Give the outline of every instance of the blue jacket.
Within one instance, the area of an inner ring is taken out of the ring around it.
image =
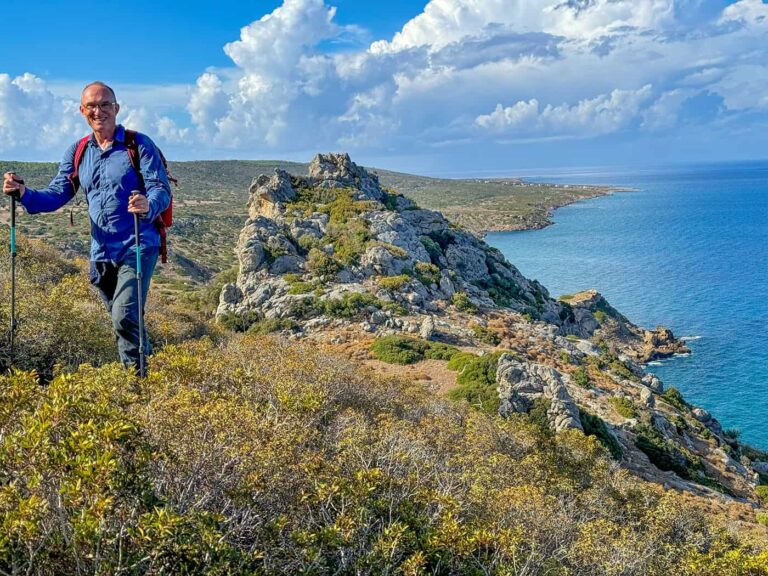
[[[141,190],[140,182],[131,164],[125,141],[125,128],[118,124],[113,144],[102,152],[92,134],[85,149],[79,168],[79,179],[86,198],[91,224],[91,261],[111,261],[119,265],[132,256],[135,244],[134,217],[127,209],[129,198],[132,190]],[[158,215],[168,207],[171,195],[169,182],[157,148],[147,136],[139,133],[136,138],[139,152],[140,167],[146,188],[145,192],[149,201],[149,213],[139,218],[141,244],[143,248],[160,247],[160,236],[153,222]],[[57,210],[74,197],[75,191],[68,178],[73,169],[76,142],[68,148],[60,165],[58,173],[46,189],[40,190],[27,189],[20,201],[29,213],[49,212]]]

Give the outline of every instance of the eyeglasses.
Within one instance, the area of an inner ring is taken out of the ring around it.
[[[98,110],[107,111],[111,110],[116,103],[117,102],[112,102],[107,101],[99,103],[89,103],[82,106],[89,112],[95,112],[98,108]]]

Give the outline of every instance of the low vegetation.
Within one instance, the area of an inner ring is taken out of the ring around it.
[[[411,364],[426,359],[449,360],[459,352],[457,348],[441,343],[398,335],[378,337],[371,346],[371,352],[375,358],[384,362],[396,364]]]
[[[117,364],[103,306],[87,288],[81,266],[36,243],[20,241],[19,332],[13,370],[0,376],[0,573],[57,576],[61,574],[255,574],[267,576],[286,574],[526,574],[654,576],[768,576],[768,546],[755,530],[742,534],[737,525],[724,526],[671,491],[662,491],[617,467],[598,421],[581,416],[589,435],[572,430],[555,435],[543,422],[547,403],[539,402],[533,416],[498,417],[492,404],[497,354],[464,354],[449,346],[414,338],[387,341],[393,355],[409,350],[446,361],[457,373],[459,403],[441,399],[413,382],[375,376],[326,349],[253,333],[281,326],[281,322],[255,318],[241,334],[204,322],[205,312],[183,306],[185,301],[153,297],[150,326],[156,346],[148,378],[140,380]],[[678,453],[653,429],[638,427],[638,442],[696,476],[701,469],[691,454]],[[8,321],[7,277],[3,277],[0,313]],[[365,310],[368,305],[351,294],[341,309]]]

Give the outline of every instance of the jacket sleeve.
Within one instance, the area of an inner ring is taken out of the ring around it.
[[[67,177],[73,172],[74,154],[77,145],[77,141],[67,149],[59,166],[58,172],[47,188],[40,190],[27,188],[20,202],[30,214],[56,211],[74,197],[76,191]]]
[[[144,217],[154,221],[158,215],[166,209],[170,203],[171,191],[166,171],[157,148],[150,138],[142,134],[137,141],[139,153],[139,164],[149,203],[149,211]]]

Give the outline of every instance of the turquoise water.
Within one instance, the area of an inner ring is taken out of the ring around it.
[[[528,180],[551,182],[609,184],[637,189],[564,207],[554,212],[555,225],[539,231],[492,233],[486,238],[528,277],[540,280],[554,297],[594,287],[633,322],[650,329],[661,323],[687,339],[693,354],[648,365],[647,370],[656,373],[667,385],[679,388],[689,402],[710,410],[726,428],[739,428],[743,440],[768,450],[768,162],[745,163],[697,165],[639,171],[574,171],[536,175]]]

